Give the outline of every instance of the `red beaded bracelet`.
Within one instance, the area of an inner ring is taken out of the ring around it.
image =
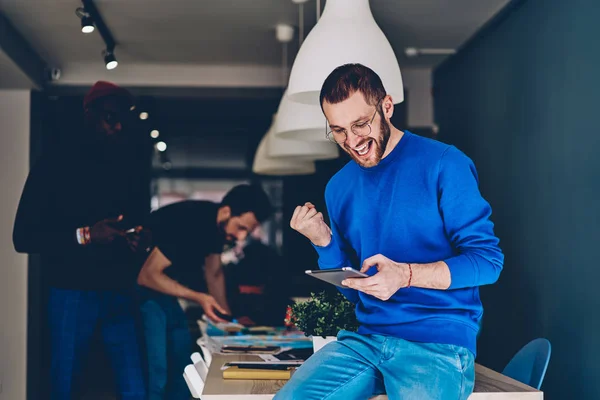
[[[410,263],[408,263],[409,271],[409,276],[408,283],[406,287],[408,288],[411,287],[412,278],[413,274],[412,267]]]

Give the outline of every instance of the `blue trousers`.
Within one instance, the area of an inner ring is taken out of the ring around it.
[[[190,357],[191,353],[191,337],[187,324],[187,319],[176,298],[156,293],[142,301],[141,308],[147,352],[148,364],[149,394],[149,400],[186,400],[190,398],[190,392],[183,376],[183,372],[186,366],[191,363]]]
[[[135,326],[135,307],[133,297],[120,292],[106,291],[91,291],[51,289],[49,303],[49,310],[51,345],[51,400],[72,400],[77,391],[84,360],[89,350],[93,333],[98,326],[101,330],[102,338],[115,375],[119,400],[146,400],[146,395],[140,353]]]
[[[328,344],[308,359],[296,372],[291,379],[274,398],[278,400],[332,400],[367,399],[373,396],[386,393],[390,400],[438,400],[453,399],[466,400],[473,390],[475,374],[474,369],[474,355],[468,350],[459,346],[410,342],[399,338],[376,335],[361,335],[341,330],[337,341]]]

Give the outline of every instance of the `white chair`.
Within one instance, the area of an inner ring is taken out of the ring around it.
[[[199,375],[203,381],[207,381],[206,380],[209,370],[209,368],[203,360],[198,361],[200,362],[194,363],[194,366]]]
[[[210,367],[212,360],[212,354],[208,348],[203,344],[199,344],[199,346],[202,351],[203,358],[205,363],[206,363],[207,367]]]
[[[192,363],[195,364],[201,361],[203,361],[201,354],[198,352],[194,352],[191,356]]]
[[[204,386],[204,382],[194,365],[187,365],[184,370],[183,376],[187,384],[191,394],[193,398],[200,399],[200,394],[202,393]]]
[[[191,355],[191,359],[198,373],[203,381],[205,381],[208,374],[208,367],[201,355],[197,352],[196,352]]]

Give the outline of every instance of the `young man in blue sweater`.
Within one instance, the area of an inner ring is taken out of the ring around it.
[[[360,327],[357,333],[341,331],[336,342],[331,343],[310,358],[279,393],[277,399],[365,399],[385,392],[390,399],[467,399],[474,387],[474,364],[478,326],[483,311],[477,287],[497,281],[503,265],[503,257],[490,220],[491,208],[479,193],[477,173],[471,160],[454,147],[399,130],[389,123],[394,110],[393,99],[387,94],[379,77],[373,70],[359,64],[350,64],[336,68],[325,81],[321,91],[320,102],[329,125],[328,137],[350,155],[352,160],[330,180],[325,193],[331,225],[326,224],[321,213],[310,203],[297,207],[291,221],[291,227],[310,239],[318,253],[320,268],[327,269],[351,266],[368,274],[370,278],[348,279],[342,292],[355,304]]]

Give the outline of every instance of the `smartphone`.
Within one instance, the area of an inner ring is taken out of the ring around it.
[[[230,315],[224,314],[215,309],[214,311],[215,315],[224,320],[230,322],[232,322],[234,318],[232,317],[234,316]]]
[[[275,353],[282,349],[278,346],[234,346],[224,345],[221,349],[221,353],[253,353],[264,354]]]
[[[367,275],[350,267],[346,267],[337,269],[313,270],[307,270],[304,272],[308,275],[332,284],[336,286],[344,288],[341,282],[348,278],[367,278]]]

